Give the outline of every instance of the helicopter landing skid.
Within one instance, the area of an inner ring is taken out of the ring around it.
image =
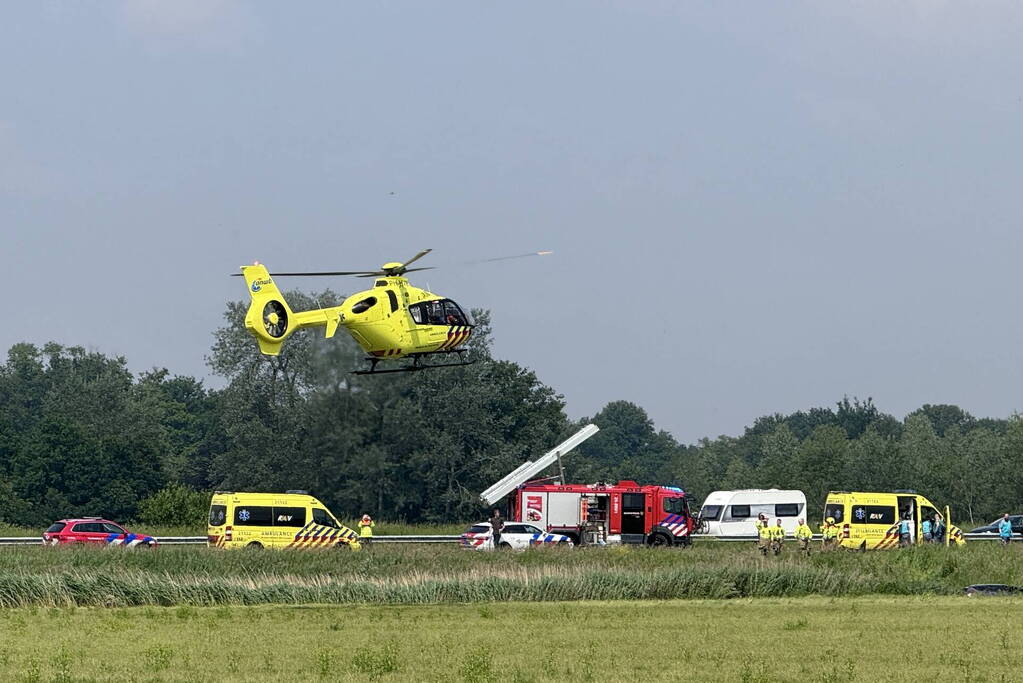
[[[383,358],[365,357],[370,364],[370,368],[366,370],[352,371],[351,374],[358,375],[370,375],[415,372],[436,368],[467,366],[473,364],[475,360],[462,360],[465,349],[453,349],[447,351],[408,355],[413,359],[412,365],[399,368],[377,370],[376,366]],[[423,357],[428,356],[439,355],[439,353],[453,353],[458,354],[460,361],[451,363],[425,364],[421,362]]]

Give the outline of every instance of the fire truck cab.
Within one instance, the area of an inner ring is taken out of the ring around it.
[[[689,546],[695,524],[685,492],[677,487],[640,485],[634,481],[624,480],[614,484],[551,484],[528,482],[519,486],[509,498],[509,518],[534,524],[552,533],[567,535],[576,545],[641,544],[665,546],[678,545]]]

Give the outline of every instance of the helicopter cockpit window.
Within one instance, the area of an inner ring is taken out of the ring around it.
[[[377,303],[377,299],[374,297],[369,297],[355,303],[352,307],[352,312],[358,314],[363,313],[368,310]]]
[[[409,309],[414,321],[418,324],[429,325],[447,325],[445,318],[445,308],[443,300],[423,302],[409,306]]]
[[[398,311],[398,302],[396,294],[393,290],[386,290],[389,300],[391,311],[392,313]]]
[[[464,325],[468,324],[466,317],[456,303],[451,300],[446,300],[443,302],[444,306],[444,316],[446,324],[457,325]]]

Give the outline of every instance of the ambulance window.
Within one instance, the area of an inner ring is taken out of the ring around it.
[[[724,506],[716,505],[705,505],[702,509],[700,515],[704,519],[710,521],[717,521]]]
[[[398,301],[396,295],[393,290],[386,290],[388,296],[391,309],[392,313],[398,310]]]
[[[212,505],[209,514],[209,526],[220,526],[224,524],[226,519],[226,505]]]
[[[895,508],[892,506],[853,506],[851,513],[851,517],[850,522],[857,524],[883,524],[890,525],[895,523]]]
[[[338,526],[336,522],[326,510],[318,508],[313,508],[313,522],[320,525],[335,528]]]
[[[272,526],[273,515],[271,506],[240,506],[235,509],[234,520],[234,524],[240,526]]]
[[[301,527],[305,526],[306,516],[306,511],[304,507],[273,507],[274,526],[280,526]]]
[[[829,518],[833,518],[836,523],[842,523],[844,516],[844,504],[827,504],[825,511],[825,519]]]
[[[775,504],[775,517],[795,517],[799,515],[801,506],[797,503],[793,503],[789,504]]]
[[[669,514],[680,515],[685,514],[684,498],[665,498],[663,501],[663,511]]]
[[[730,507],[730,518],[735,519],[740,519],[749,518],[751,514],[749,505],[734,505]]]

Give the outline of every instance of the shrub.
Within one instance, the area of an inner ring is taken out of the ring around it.
[[[204,526],[209,507],[210,494],[195,491],[179,484],[171,484],[153,495],[141,501],[139,505],[139,521],[147,525],[156,526],[181,526],[200,527]]]

